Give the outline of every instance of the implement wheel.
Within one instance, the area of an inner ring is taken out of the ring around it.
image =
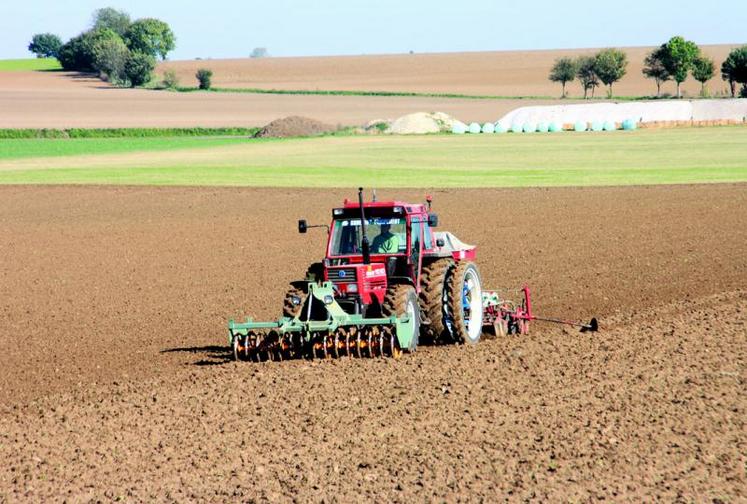
[[[447,325],[454,341],[458,343],[476,344],[480,340],[483,320],[481,281],[479,271],[474,263],[467,261],[460,261],[447,279],[446,305],[447,311]]]
[[[283,304],[283,316],[293,318],[295,318],[299,316],[307,298],[308,294],[301,289],[293,287],[286,292]]]
[[[388,317],[394,315],[398,317],[409,316],[410,322],[407,326],[411,332],[410,337],[410,345],[405,349],[411,352],[415,351],[419,340],[420,324],[420,311],[417,294],[414,288],[409,285],[400,284],[388,286],[382,309],[384,316]]]
[[[286,293],[283,304],[283,316],[291,318],[295,318],[299,316],[307,298],[308,294],[306,290],[306,286],[307,282],[315,282],[318,284],[324,280],[324,268],[322,263],[317,262],[310,265],[307,270],[305,278],[303,282],[292,282],[292,286]],[[303,284],[302,288],[299,284]]]

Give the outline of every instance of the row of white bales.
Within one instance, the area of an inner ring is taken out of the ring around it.
[[[477,125],[473,123],[469,125],[455,124],[451,131],[455,133],[471,132],[506,132],[562,131],[563,125],[573,125],[574,131],[607,131],[617,129],[618,124],[624,130],[636,129],[638,123],[689,121],[747,121],[747,99],[701,99],[699,100],[672,100],[611,102],[521,107],[510,112],[493,124]]]
[[[723,121],[736,122],[747,121],[747,99],[700,99],[696,100],[667,100],[587,103],[521,107],[510,112],[495,122],[466,124],[446,114],[439,112],[410,114],[393,121],[372,121],[371,124],[385,122],[389,127],[388,132],[396,134],[418,134],[450,131],[454,133],[485,133],[562,131],[564,126],[576,131],[607,131],[619,128],[630,130],[644,123],[690,121]]]

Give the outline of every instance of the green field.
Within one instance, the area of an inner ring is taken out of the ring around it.
[[[27,59],[14,59],[0,60],[0,71],[23,71],[46,70],[57,70],[61,69],[59,62],[54,58],[31,58]]]
[[[181,149],[204,148],[212,148],[246,142],[247,138],[229,137],[195,137],[176,136],[172,137],[96,138],[54,139],[30,139],[8,140],[0,139],[0,160],[8,160],[41,157],[54,157],[105,154],[139,152],[162,152]]]
[[[361,185],[372,187],[510,187],[747,182],[747,127],[737,126],[626,132],[480,135],[384,136],[358,136],[262,141],[243,139],[109,139],[92,142],[79,139],[45,140],[0,140],[0,184],[126,184],[312,187],[347,187]]]

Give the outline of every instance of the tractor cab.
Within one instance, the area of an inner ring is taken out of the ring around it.
[[[418,288],[422,258],[425,251],[433,248],[432,232],[428,223],[428,213],[424,204],[409,204],[397,201],[364,203],[362,209],[359,204],[346,201],[344,206],[333,210],[325,263],[325,279],[333,282],[341,298],[359,298],[363,305],[382,304],[387,288],[391,284],[403,283]]]
[[[323,264],[323,277],[318,279],[332,282],[335,288],[336,296],[344,307],[356,312],[370,305],[382,306],[388,286],[395,284],[411,284],[419,293],[421,271],[424,255],[433,254],[435,244],[432,227],[437,224],[437,215],[429,213],[428,205],[407,203],[399,201],[373,201],[364,203],[361,198],[360,202],[345,200],[343,207],[333,209],[325,257]],[[299,224],[299,231],[304,232],[309,226],[303,220]]]

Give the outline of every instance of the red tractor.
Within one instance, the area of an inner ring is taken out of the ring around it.
[[[305,304],[308,282],[332,282],[336,302],[348,313],[371,317],[409,316],[414,321],[409,350],[414,350],[421,335],[430,340],[477,343],[481,336],[483,321],[482,291],[479,271],[474,262],[477,247],[465,244],[450,233],[435,231],[439,218],[431,210],[431,198],[427,197],[427,204],[415,204],[398,201],[378,201],[364,202],[361,188],[357,202],[345,201],[342,207],[333,209],[331,226],[309,226],[304,219],[298,222],[299,232],[304,233],[311,227],[328,227],[328,238],[325,260],[311,265],[304,280],[293,283],[284,301],[284,316],[296,318]]]
[[[309,266],[304,280],[293,282],[285,297],[282,319],[271,322],[255,322],[249,318],[243,323],[229,322],[229,338],[236,359],[279,359],[304,356],[313,358],[345,355],[370,356],[399,355],[402,350],[414,351],[421,337],[431,342],[448,342],[474,344],[480,340],[484,325],[495,328],[496,334],[527,333],[529,320],[540,319],[532,314],[528,287],[523,289],[524,299],[519,306],[506,301],[493,291],[483,292],[479,270],[475,264],[476,247],[462,242],[449,232],[434,231],[438,224],[438,216],[431,211],[431,198],[424,205],[396,201],[363,201],[363,189],[359,188],[357,201],[345,201],[342,207],[333,208],[331,225],[309,225],[304,219],[298,222],[299,233],[306,233],[309,228],[327,228],[328,236],[325,259]],[[541,319],[578,325],[585,325],[553,319]]]

